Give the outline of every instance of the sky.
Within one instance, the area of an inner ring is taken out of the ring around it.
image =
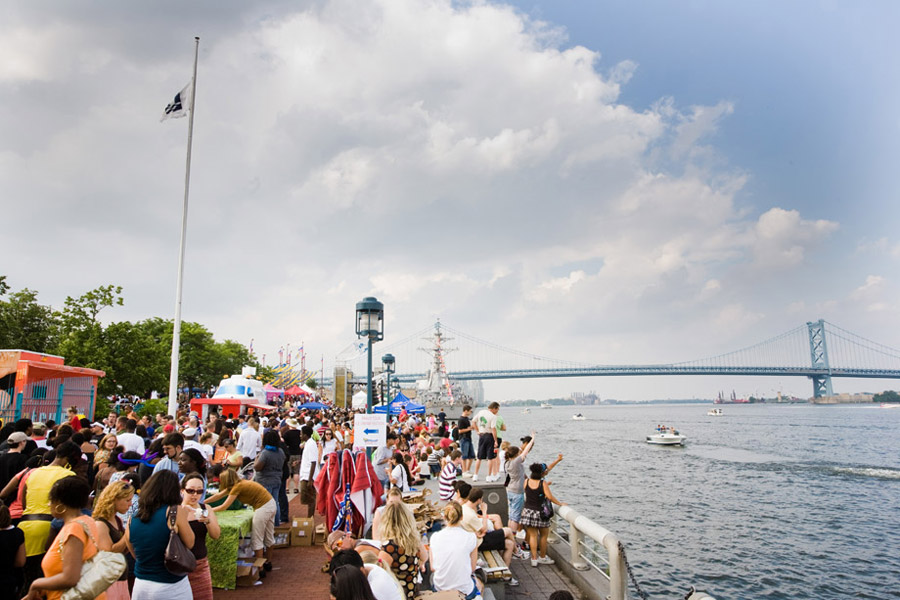
[[[728,352],[821,318],[891,347],[900,347],[900,244],[896,176],[900,150],[898,5],[893,1],[691,2],[370,0],[166,2],[0,2],[0,155],[0,270],[14,289],[38,289],[40,302],[60,307],[64,299],[108,283],[124,286],[125,305],[102,314],[109,321],[173,316],[188,119],[160,121],[163,109],[191,78],[195,35],[200,37],[183,307],[183,319],[204,323],[220,338],[252,344],[271,363],[280,346],[303,344],[311,360],[330,366],[354,338],[354,308],[361,297],[374,296],[385,303],[385,345],[430,325],[436,318],[478,338],[534,354],[597,364],[676,362]],[[713,397],[719,392],[810,395],[812,385],[804,379],[618,378],[486,383],[489,399],[559,397],[579,390],[622,399]],[[893,383],[835,380],[835,391],[881,391]]]

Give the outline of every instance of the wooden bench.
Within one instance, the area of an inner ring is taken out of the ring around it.
[[[490,551],[479,551],[478,556],[485,564],[484,570],[487,576],[487,583],[500,582],[508,581],[512,578],[512,574],[509,568],[504,562],[501,554],[498,551],[492,550]]]
[[[492,549],[491,551],[479,551],[478,556],[480,560],[484,562],[483,570],[485,571],[487,580],[484,587],[484,594],[485,598],[493,597],[493,600],[505,600],[505,583],[512,579],[512,572],[503,560],[501,553]]]

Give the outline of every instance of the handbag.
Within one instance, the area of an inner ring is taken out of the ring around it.
[[[108,551],[100,551],[90,530],[80,518],[78,521],[91,541],[98,550],[95,555],[83,563],[78,583],[64,592],[61,597],[62,600],[92,600],[102,593],[118,580],[127,568],[126,558],[121,554]],[[63,545],[61,541],[58,550],[62,555]]]
[[[543,492],[543,479],[542,482],[541,488],[542,492],[541,517],[544,520],[551,520],[554,514],[554,509],[552,503],[546,496]]]
[[[196,559],[190,549],[188,549],[178,534],[176,524],[177,510],[177,506],[170,506],[167,512],[167,521],[170,532],[169,540],[165,550],[164,563],[166,569],[173,575],[185,575],[195,570],[196,566]]]

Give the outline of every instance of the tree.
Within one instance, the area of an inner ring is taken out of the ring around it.
[[[10,295],[7,301],[0,300],[0,348],[14,348],[44,353],[52,352],[56,344],[57,323],[52,310],[49,306],[40,305],[37,300],[37,293],[26,288]],[[9,288],[4,278],[0,280],[0,295],[4,295]]]
[[[895,391],[889,390],[873,396],[873,402],[884,403],[900,403],[900,394]]]
[[[7,285],[6,280],[7,276],[3,275],[1,276],[0,277],[0,296],[2,296],[10,289],[8,283]]]
[[[149,398],[152,391],[165,389],[167,385],[168,361],[168,352],[154,338],[152,334],[153,326],[146,321],[136,323],[126,322],[112,323],[105,329],[103,337],[106,343],[108,372],[103,381],[108,389],[116,393],[136,394],[143,398]]]

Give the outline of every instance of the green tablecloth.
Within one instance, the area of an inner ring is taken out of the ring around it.
[[[236,565],[240,538],[248,535],[251,530],[254,511],[249,508],[239,510],[229,510],[216,513],[221,532],[220,538],[216,540],[207,536],[208,558],[213,588],[233,589],[236,587]]]

